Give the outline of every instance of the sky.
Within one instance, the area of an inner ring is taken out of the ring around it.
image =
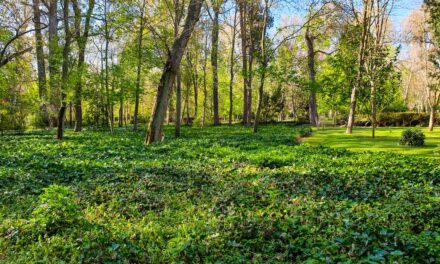
[[[424,0],[395,0],[396,4],[394,9],[391,15],[395,26],[400,27],[401,22],[415,9],[419,8],[422,4]]]

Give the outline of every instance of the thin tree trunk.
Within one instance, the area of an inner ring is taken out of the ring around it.
[[[61,91],[61,105],[58,116],[58,120],[57,139],[62,141],[64,133],[64,126],[65,116],[67,105],[66,100],[65,102],[66,97],[66,93],[68,81],[69,69],[69,60],[71,39],[71,35],[69,25],[69,0],[64,0],[63,15],[65,35],[65,42],[63,52],[62,75],[60,93]]]
[[[181,113],[181,81],[180,70],[178,70],[176,77],[176,108],[175,127],[175,135],[176,137],[180,137],[181,123],[182,114]]]
[[[219,16],[221,4],[221,0],[213,6],[214,16],[212,30],[212,42],[211,63],[213,75],[213,103],[214,121],[214,125],[220,125],[219,114],[219,106],[218,83],[218,53],[219,31]]]
[[[143,41],[144,21],[144,12],[146,4],[146,0],[143,0],[141,14],[140,19],[140,23],[138,41],[138,50],[137,71],[136,80],[135,101],[135,106],[133,120],[133,129],[136,131],[138,127],[138,115],[139,109],[140,89],[141,79],[142,57],[142,45]]]
[[[50,72],[49,81],[50,90],[49,92],[50,96],[49,96],[51,104],[56,105],[56,100],[58,99],[59,85],[59,59],[58,32],[58,18],[57,14],[58,8],[58,0],[50,0],[48,8],[49,28],[49,59],[48,57],[49,65],[49,74]],[[52,117],[49,117],[49,122],[52,123]],[[54,124],[50,124],[51,126]]]
[[[43,51],[44,43],[42,33],[41,19],[40,8],[40,0],[33,0],[34,22],[35,27],[36,49],[37,66],[38,74],[38,78],[39,96],[41,100],[45,100],[46,96],[47,96],[46,79],[45,63],[44,56],[44,49]]]
[[[234,14],[233,29],[232,38],[230,60],[230,72],[229,93],[229,125],[232,125],[233,105],[233,86],[235,74],[234,69],[234,55],[235,49],[236,29],[237,10],[236,8]]]
[[[363,0],[363,9],[362,30],[360,47],[358,53],[358,57],[357,74],[355,84],[352,90],[350,98],[350,106],[346,132],[348,134],[352,134],[353,127],[355,122],[355,116],[357,101],[357,92],[360,87],[362,82],[365,54],[365,48],[367,43],[370,20],[368,17],[368,12],[369,8],[367,5],[369,1]]]
[[[207,102],[207,82],[206,78],[207,72],[206,73],[207,61],[208,54],[207,47],[208,43],[207,36],[208,36],[206,33],[205,38],[204,56],[203,71],[203,91],[204,97],[203,106],[202,123],[202,127],[206,126],[205,125],[206,120]]]
[[[177,74],[183,54],[188,42],[195,25],[198,22],[203,2],[202,0],[191,0],[189,4],[187,17],[181,34],[174,42],[163,71],[160,81],[154,107],[145,142],[147,144],[158,142],[163,140],[163,125],[170,91]]]
[[[267,24],[267,20],[269,9],[269,0],[264,0],[265,4],[263,16],[263,28],[261,36],[261,53],[262,67],[262,71],[260,79],[260,83],[258,91],[258,100],[257,111],[254,123],[253,129],[253,133],[257,133],[258,129],[258,125],[260,117],[262,105],[263,96],[264,92],[264,87],[266,72],[267,64],[266,49],[265,44],[266,36]]]
[[[243,79],[243,124],[246,125],[248,124],[248,98],[249,74],[248,70],[247,45],[246,21],[246,13],[247,7],[245,1],[240,1],[239,3],[240,23],[241,35],[242,57]]]
[[[430,107],[430,111],[429,126],[429,132],[433,132],[435,120],[435,107],[431,106],[433,107]]]
[[[72,0],[73,7],[75,15],[75,25],[76,39],[78,47],[78,52],[77,75],[75,89],[74,97],[75,113],[75,132],[80,132],[82,129],[82,88],[83,82],[82,77],[84,69],[85,55],[85,50],[89,34],[91,17],[95,4],[95,0],[89,0],[89,5],[85,20],[84,31],[81,36],[81,25],[82,19],[81,10],[77,0]]]

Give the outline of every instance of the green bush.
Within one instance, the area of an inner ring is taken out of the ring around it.
[[[36,222],[46,229],[49,232],[55,232],[65,227],[69,227],[78,222],[80,215],[80,208],[75,202],[74,194],[69,187],[54,184],[44,189],[44,192],[38,197],[39,203],[37,207],[33,212]]]
[[[298,129],[298,135],[301,137],[308,137],[312,135],[312,128],[309,126],[303,126]]]
[[[404,131],[403,132],[400,141],[400,145],[417,146],[423,146],[424,144],[425,136],[421,130],[419,129],[408,129]]]
[[[405,126],[409,127],[418,126],[427,126],[429,122],[429,113],[407,112],[386,112],[378,114],[377,119],[378,126],[384,127],[387,126]],[[356,117],[355,126],[371,126],[371,120],[369,116],[365,115],[359,115]],[[437,115],[435,119],[435,125],[440,125],[440,116]],[[347,117],[346,117],[338,122],[341,125],[345,124]]]

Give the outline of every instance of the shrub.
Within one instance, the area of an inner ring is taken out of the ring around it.
[[[46,231],[51,232],[55,232],[65,227],[71,226],[79,220],[80,216],[80,207],[75,203],[74,194],[69,187],[54,184],[44,189],[44,193],[39,196],[39,204],[33,212],[36,222],[46,228]]]
[[[301,137],[307,137],[311,136],[312,132],[312,128],[309,126],[303,126],[305,127],[300,127],[298,130],[298,135]]]
[[[424,144],[425,136],[421,130],[419,129],[408,129],[404,131],[403,132],[400,141],[401,146],[402,145],[415,146],[423,146]]]

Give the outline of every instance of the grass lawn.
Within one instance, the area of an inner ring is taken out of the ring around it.
[[[253,134],[251,128],[237,125],[201,128],[184,126],[181,139],[173,138],[173,127],[166,127],[165,142],[148,146],[143,145],[145,129],[135,132],[128,129],[117,129],[115,133],[86,131],[79,133],[67,132],[65,141],[54,140],[54,131],[2,136],[0,143],[0,263],[440,263],[440,168],[438,159],[388,152],[362,153],[298,143],[296,137],[305,129],[288,124],[262,125],[258,134]]]
[[[384,151],[405,154],[412,154],[430,157],[435,157],[440,158],[440,128],[436,128],[433,132],[428,132],[426,128],[422,128],[423,131],[426,137],[425,146],[419,147],[402,146],[398,144],[402,131],[408,128],[398,127],[379,127],[377,131],[375,140],[371,136],[371,128],[355,128],[352,135],[345,134],[345,128],[314,128],[314,131],[311,137],[304,139],[304,143],[308,143],[312,145],[322,145],[337,148],[345,148],[354,151]]]

